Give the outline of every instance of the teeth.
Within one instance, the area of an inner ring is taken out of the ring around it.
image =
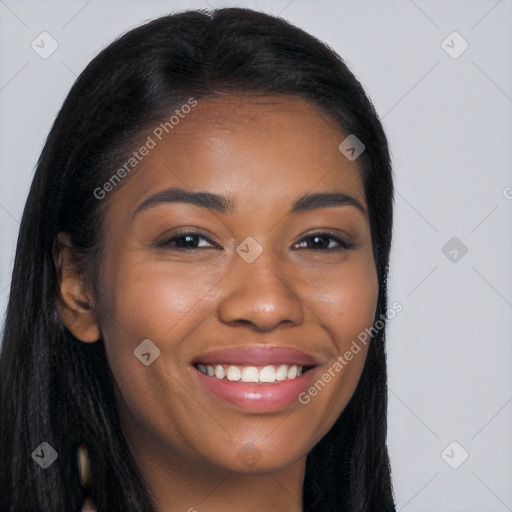
[[[303,374],[303,367],[295,365],[287,365],[283,364],[278,366],[269,365],[259,368],[255,366],[246,366],[224,365],[218,364],[214,366],[208,365],[198,364],[197,367],[203,374],[220,379],[226,379],[230,381],[236,382],[240,381],[248,383],[256,382],[267,383],[272,383],[276,381],[282,381],[295,378]]]
[[[222,379],[225,377],[225,373],[224,369],[222,365],[217,365],[215,368],[215,377]]]
[[[292,379],[296,377],[297,375],[298,369],[296,365],[292,365],[288,370],[288,376],[287,374],[288,379]]]
[[[269,383],[274,382],[276,379],[276,372],[274,367],[272,366],[266,366],[260,370],[259,378],[260,382],[264,382]]]
[[[232,365],[228,367],[227,375],[227,379],[231,381],[239,381],[241,378],[241,372],[239,367]]]
[[[241,380],[244,382],[258,382],[260,379],[259,373],[257,368],[253,366],[249,367],[244,367],[241,373]]]
[[[276,380],[281,381],[286,379],[288,375],[288,369],[287,365],[280,365],[277,370],[276,373]]]

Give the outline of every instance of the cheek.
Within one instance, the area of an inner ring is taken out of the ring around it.
[[[377,305],[378,293],[378,282],[375,267],[370,253],[368,257],[353,259],[345,264],[331,270],[321,279],[315,280],[309,295],[311,308],[316,308],[318,317],[329,332],[336,346],[338,353],[344,352],[351,341],[357,339],[358,335],[373,324]]]
[[[372,259],[355,260],[317,280],[311,291],[309,306],[323,325],[324,329],[329,332],[332,343],[333,358],[326,364],[313,387],[309,389],[303,399],[303,404],[307,401],[312,415],[324,415],[325,425],[332,425],[349,401],[355,390],[363,369],[368,349],[369,338],[365,333],[374,323],[378,294],[378,281]]]
[[[156,340],[169,337],[170,330],[181,330],[180,324],[190,325],[211,301],[210,291],[214,285],[213,273],[206,273],[185,265],[179,268],[164,262],[145,263],[136,260],[132,262],[128,261],[120,265],[111,275],[102,305],[105,310],[111,312],[114,317],[132,337],[143,339],[152,337]],[[112,323],[105,318],[107,327]],[[177,338],[175,334],[169,338]],[[114,327],[116,331],[120,325]]]
[[[127,253],[122,259],[106,261],[103,274],[104,278],[100,306],[102,312],[100,326],[106,348],[108,359],[123,406],[140,425],[160,425],[161,429],[177,439],[181,438],[180,427],[183,418],[188,416],[189,412],[185,406],[189,401],[189,394],[180,381],[186,359],[182,351],[188,340],[201,326],[212,306],[213,295],[209,293],[220,277],[194,268],[191,264],[178,267],[163,261],[144,261]],[[158,358],[147,367],[134,355],[134,350],[147,338],[161,351]],[[172,408],[163,405],[173,403]]]
[[[192,335],[206,317],[206,313],[211,307],[212,297],[209,292],[215,286],[215,276],[194,270],[192,266],[177,268],[165,262],[145,262],[138,258],[130,258],[128,253],[124,259],[117,260],[116,264],[106,262],[103,275],[109,278],[103,280],[104,285],[99,306],[101,313],[100,326],[111,368],[118,386],[126,391],[133,388],[147,397],[146,407],[153,401],[157,404],[160,393],[167,393],[164,383],[172,384],[172,377],[183,364],[182,349],[186,344],[188,336]],[[160,361],[147,367],[135,356],[134,350],[147,338],[160,350]]]

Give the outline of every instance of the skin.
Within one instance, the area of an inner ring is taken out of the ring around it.
[[[306,455],[329,430],[353,394],[362,371],[367,351],[365,347],[306,406],[296,401],[275,413],[249,413],[209,393],[196,379],[189,362],[198,355],[213,350],[243,345],[292,346],[317,356],[324,364],[316,370],[318,378],[348,349],[359,333],[373,324],[377,302],[378,284],[361,173],[356,161],[350,162],[337,148],[345,136],[336,123],[303,100],[294,97],[237,95],[201,101],[143,160],[135,171],[112,194],[105,220],[99,297],[94,297],[88,284],[73,271],[64,235],[58,260],[61,276],[59,307],[62,318],[76,337],[86,343],[103,338],[115,380],[123,430],[159,511],[301,511]],[[184,203],[162,203],[133,214],[143,200],[172,186],[230,196],[236,208],[231,214]],[[362,204],[364,211],[350,205],[327,207],[289,214],[292,203],[305,194],[334,192],[348,194]],[[156,249],[153,242],[176,235],[183,227],[209,237],[198,239],[194,249],[176,249],[176,244]],[[132,353],[144,338],[152,340],[162,353],[150,366],[143,365]],[[249,235],[263,247],[263,253],[250,265],[237,254],[236,247]],[[314,234],[326,233],[353,241],[354,247],[347,250],[328,237],[329,249],[316,249]],[[255,455],[250,463],[240,453]]]

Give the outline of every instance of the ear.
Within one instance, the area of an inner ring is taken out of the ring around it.
[[[85,279],[85,273],[74,251],[69,234],[60,232],[55,241],[53,249],[53,257],[56,269],[58,292],[56,298],[56,303],[60,318],[72,334],[81,341],[89,343],[98,341],[101,335],[97,321],[93,296]]]

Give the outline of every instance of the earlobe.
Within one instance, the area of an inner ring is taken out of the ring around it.
[[[81,341],[89,343],[98,341],[101,336],[96,316],[93,297],[77,264],[76,258],[73,254],[72,247],[69,236],[65,233],[59,233],[54,245],[53,257],[55,265],[57,278],[57,295],[55,299],[60,318],[72,334]]]

